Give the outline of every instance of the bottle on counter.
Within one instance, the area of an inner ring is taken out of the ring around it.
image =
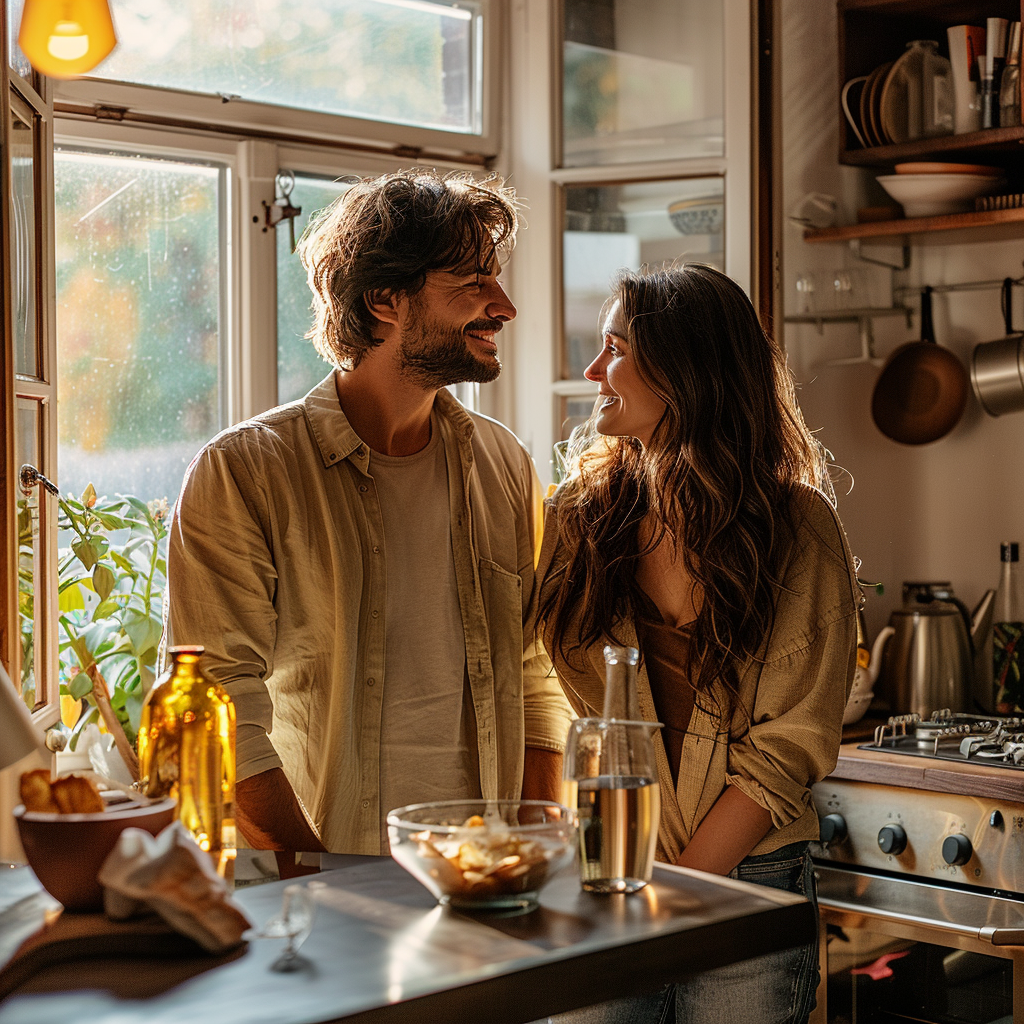
[[[138,739],[141,790],[149,797],[176,797],[178,818],[203,850],[209,853],[220,875],[231,881],[236,845],[234,809],[236,712],[229,696],[221,686],[207,677],[200,668],[203,646],[177,646],[167,650],[173,662],[153,686],[143,704]]]
[[[1009,29],[1006,61],[1000,83],[999,108],[999,127],[1019,127],[1022,123],[1021,108],[1020,57],[1021,53],[1021,22],[1012,22]]]
[[[997,712],[1001,714],[1013,714],[1024,710],[1024,683],[1021,678],[1024,665],[1024,594],[1020,572],[1018,542],[1003,542],[1001,546],[1001,576],[996,595],[993,617],[993,670]]]

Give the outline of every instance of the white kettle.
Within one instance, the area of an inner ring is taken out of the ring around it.
[[[874,696],[873,687],[879,673],[882,661],[882,655],[886,642],[895,631],[893,627],[887,626],[880,631],[869,651],[867,644],[866,631],[862,612],[858,611],[857,628],[858,643],[857,654],[857,666],[851,691],[844,712],[843,725],[849,725],[858,721],[865,715]]]

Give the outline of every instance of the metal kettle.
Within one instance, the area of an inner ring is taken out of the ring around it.
[[[991,699],[991,681],[985,686],[984,667],[977,656],[990,626],[995,592],[987,591],[972,613],[954,596],[949,582],[904,582],[902,592],[903,606],[893,611],[889,621],[894,633],[886,642],[881,669],[882,687],[890,700],[893,714],[916,713],[926,719],[933,711],[944,709],[960,712],[987,710]]]

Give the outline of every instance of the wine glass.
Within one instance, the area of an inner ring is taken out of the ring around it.
[[[296,952],[311,930],[315,911],[315,902],[309,887],[298,884],[290,884],[283,890],[281,911],[265,922],[261,929],[253,935],[257,938],[287,938],[286,948],[271,965],[270,969],[279,972],[291,972],[301,969],[306,961]]]

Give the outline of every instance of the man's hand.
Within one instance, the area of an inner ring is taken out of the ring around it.
[[[236,824],[246,840],[254,849],[296,852],[324,852],[325,848],[312,830],[303,813],[282,768],[275,768],[236,783]]]
[[[562,753],[529,746],[525,750],[524,773],[522,787],[522,798],[560,802],[562,782]]]

